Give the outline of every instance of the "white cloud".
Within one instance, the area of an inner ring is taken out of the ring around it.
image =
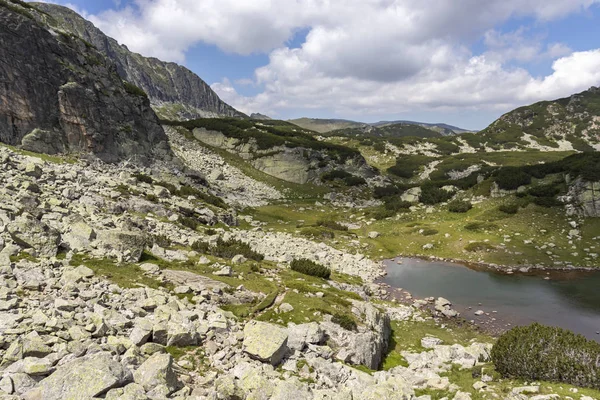
[[[525,28],[506,33],[496,28],[512,17],[532,17],[539,24],[585,10],[600,0],[239,0],[134,0],[136,5],[90,17],[92,22],[135,52],[184,63],[186,51],[198,42],[219,46],[223,51],[241,54],[269,53],[269,63],[255,71],[253,82],[264,90],[255,97],[241,96],[227,79],[212,86],[223,99],[243,111],[275,114],[292,108],[325,109],[348,115],[396,114],[407,110],[503,109],[525,102],[569,94],[600,82],[600,60],[596,51],[573,53],[565,43],[549,43],[533,29]],[[539,78],[532,76],[522,65],[555,59],[553,74]],[[300,48],[290,48],[285,44],[300,30],[308,32]],[[482,37],[485,48],[482,54],[474,54],[469,47]],[[250,85],[249,80],[239,80],[236,85]]]

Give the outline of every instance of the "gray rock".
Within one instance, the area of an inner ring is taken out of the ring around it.
[[[321,344],[324,339],[324,333],[319,324],[315,322],[298,325],[288,324],[288,347],[292,350],[302,351],[306,346],[308,344]]]
[[[131,374],[119,363],[114,361],[110,353],[100,352],[74,360],[61,366],[51,375],[43,380],[34,388],[25,393],[23,397],[27,400],[75,400],[100,396],[112,388],[122,386],[131,380]]]
[[[178,384],[177,376],[173,369],[173,360],[171,355],[167,354],[156,353],[146,360],[134,373],[134,381],[143,387],[145,391],[150,391],[158,386],[164,385],[169,391],[167,395],[177,390]]]
[[[287,350],[288,335],[285,329],[273,324],[256,321],[250,321],[245,326],[244,331],[243,350],[252,357],[264,362],[267,362],[273,365],[278,365]]]

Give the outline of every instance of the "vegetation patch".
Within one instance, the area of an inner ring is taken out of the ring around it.
[[[527,380],[540,380],[567,383],[583,387],[600,388],[600,344],[585,337],[557,327],[548,327],[536,323],[526,327],[516,327],[501,336],[492,349],[491,356],[497,371],[505,377],[516,378]]]
[[[339,313],[332,316],[332,322],[335,323],[339,325],[344,329],[350,331],[354,331],[357,329],[357,325],[355,321],[352,317],[347,314],[339,314]]]
[[[457,213],[465,213],[472,209],[473,206],[472,206],[471,202],[460,200],[455,200],[457,201],[453,201],[448,204],[448,209],[450,212]]]
[[[469,243],[465,248],[466,251],[473,252],[490,251],[495,249],[494,246],[493,246],[486,242],[472,242],[474,243]]]
[[[144,97],[147,98],[148,96],[146,92],[142,89],[135,85],[129,82],[125,81],[123,81],[123,86],[126,92],[131,95],[140,97]]]
[[[325,279],[329,279],[331,274],[331,270],[323,265],[319,264],[307,259],[296,259],[291,262],[291,270],[307,275],[321,278]]]

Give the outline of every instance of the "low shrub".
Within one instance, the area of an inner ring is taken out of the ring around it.
[[[339,325],[344,329],[349,331],[353,331],[357,329],[357,325],[353,318],[346,314],[336,314],[332,316],[332,322],[337,324]]]
[[[457,213],[465,213],[469,211],[473,207],[471,203],[467,201],[458,200],[454,201],[453,201],[448,204],[448,209],[450,212]]]
[[[351,174],[343,170],[333,170],[323,174],[321,178],[322,178],[323,181],[333,181],[337,179],[341,179],[342,180],[348,178],[352,176]]]
[[[156,244],[161,247],[166,248],[170,246],[171,246],[171,240],[165,235],[155,235],[153,239],[154,244]]]
[[[208,243],[203,241],[195,241],[191,246],[192,250],[193,250],[197,252],[205,254],[208,254],[209,250],[210,247]]]
[[[430,228],[425,228],[423,229],[419,229],[420,234],[424,236],[432,236],[438,234],[439,232],[438,230]]]
[[[334,232],[331,231],[327,229],[323,229],[318,227],[307,227],[301,229],[300,234],[306,237],[313,238],[333,239],[335,236]]]
[[[365,179],[361,177],[352,175],[354,176],[352,176],[344,179],[344,183],[349,187],[364,185],[367,183]]]
[[[151,201],[149,202],[157,203],[159,202],[159,198],[155,195],[151,193],[145,196],[146,200]]]
[[[453,195],[453,193],[440,188],[435,186],[427,185],[422,187],[422,191],[419,199],[423,204],[432,205],[438,204],[446,201],[450,199]]]
[[[485,231],[494,230],[498,228],[495,224],[487,222],[473,222],[466,225],[465,224],[465,229],[469,231],[478,232]]]
[[[557,327],[548,327],[535,323],[529,326],[514,328],[502,335],[492,348],[491,357],[497,371],[505,377],[510,378],[516,378],[531,381],[549,381],[560,382],[585,387],[600,389],[600,344],[585,337]]]
[[[516,190],[518,187],[531,184],[532,176],[520,169],[516,167],[505,167],[500,169],[494,179],[500,188],[506,190]]]
[[[494,250],[494,247],[488,243],[484,242],[472,242],[474,243],[469,243],[465,248],[466,251],[472,252],[487,251]]]
[[[563,205],[559,200],[554,197],[536,197],[533,199],[533,203],[539,206],[548,208],[553,207],[559,207]]]
[[[503,204],[498,207],[498,210],[506,214],[510,214],[513,215],[518,213],[519,209],[519,205],[515,203],[510,203],[508,204]]]
[[[151,184],[154,182],[153,178],[145,174],[141,173],[136,173],[138,174],[133,174],[133,177],[139,182]]]
[[[198,225],[202,224],[196,218],[192,217],[182,217],[178,220],[182,225],[190,229],[195,230],[197,229]]]
[[[257,261],[261,261],[265,258],[263,255],[252,250],[250,246],[243,242],[236,240],[232,239],[225,241],[220,238],[217,241],[216,246],[210,248],[209,250],[212,255],[223,258],[233,258],[234,256],[239,254],[244,256],[245,258]]]
[[[177,194],[178,190],[176,186],[170,183],[162,181],[159,181],[155,183],[158,187],[159,186],[166,188],[172,194]]]
[[[125,90],[128,94],[140,97],[148,97],[148,96],[144,90],[133,84],[126,81],[124,81],[123,84]]]
[[[392,217],[397,214],[396,213],[395,211],[387,209],[378,209],[376,210],[371,212],[370,214],[374,219],[379,220],[381,220]]]
[[[348,227],[338,223],[338,222],[330,220],[319,220],[316,222],[317,226],[323,227],[334,230],[343,231],[348,231]]]
[[[384,199],[384,207],[388,210],[396,212],[408,210],[411,206],[412,204],[410,202],[404,201],[399,197],[389,197]]]
[[[560,192],[560,188],[554,185],[538,185],[540,186],[535,186],[530,188],[528,191],[529,194],[536,197],[553,197],[559,194]]]
[[[323,265],[319,264],[307,259],[294,259],[291,263],[291,270],[307,275],[321,278],[325,279],[329,279],[331,274],[331,270]]]

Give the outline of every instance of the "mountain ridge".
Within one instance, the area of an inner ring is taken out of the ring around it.
[[[155,110],[160,117],[174,119],[190,119],[204,117],[236,117],[245,118],[246,116],[221,100],[217,94],[198,75],[186,68],[175,63],[162,61],[157,58],[144,56],[130,51],[125,45],[121,45],[74,11],[66,7],[48,3],[30,3],[45,13],[39,16],[45,23],[55,28],[64,30],[78,36],[95,47],[115,63],[119,74],[123,79],[143,89],[148,95]]]

